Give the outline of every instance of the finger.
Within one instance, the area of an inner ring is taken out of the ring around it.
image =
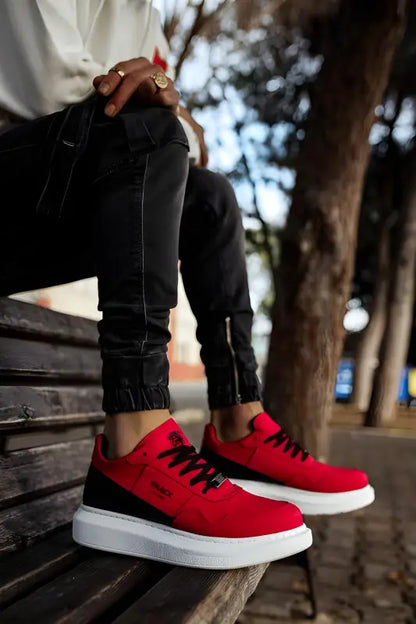
[[[103,96],[109,96],[114,93],[123,80],[121,76],[116,72],[110,70],[107,75],[103,76],[102,80],[97,88],[98,93]]]
[[[165,89],[159,90],[153,79],[150,78],[143,81],[139,86],[136,92],[136,95],[139,100],[153,106],[159,106],[171,108],[176,112],[179,105],[179,100],[180,96],[179,92],[175,89],[174,84],[169,78],[169,86]]]
[[[155,73],[161,70],[159,66],[148,63],[147,66],[132,72],[128,73],[119,86],[105,108],[105,113],[109,116],[113,117],[119,112],[141,84]]]
[[[147,102],[151,100],[157,93],[158,89],[153,79],[147,78],[138,86],[137,91],[137,97],[142,101]]]
[[[134,72],[126,76],[107,104],[106,105],[104,111],[108,116],[112,117],[117,114],[136,91],[141,81],[140,78],[141,74]]]
[[[98,89],[99,86],[104,79],[105,77],[105,75],[97,75],[93,80],[93,84],[94,88]]]
[[[100,95],[107,96],[112,95],[124,80],[117,72],[112,69],[110,69],[108,73],[104,77],[97,90]],[[136,71],[144,68],[148,66],[153,67],[153,65],[145,57],[141,57],[117,63],[114,67],[116,67],[123,72],[125,76]]]

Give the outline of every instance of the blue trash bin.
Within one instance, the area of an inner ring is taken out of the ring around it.
[[[350,399],[353,390],[354,372],[354,362],[350,360],[341,360],[338,366],[336,382],[335,389],[335,396],[336,400],[342,400],[346,401]]]
[[[409,376],[409,367],[404,367],[402,370],[400,379],[399,383],[398,396],[398,400],[400,403],[404,403],[408,404],[409,400],[408,378]]]

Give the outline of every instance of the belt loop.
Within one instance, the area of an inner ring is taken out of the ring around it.
[[[45,183],[36,207],[37,214],[42,214],[60,219],[63,214],[68,191],[72,178],[73,171],[76,164],[86,148],[96,103],[95,99],[89,102],[70,106],[67,110],[57,114],[51,125],[45,144],[45,158],[48,162]]]

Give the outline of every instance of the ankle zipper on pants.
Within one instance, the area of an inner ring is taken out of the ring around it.
[[[230,353],[233,368],[234,390],[234,396],[236,404],[241,404],[241,398],[239,384],[239,378],[235,351],[232,342],[231,317],[227,317],[225,320],[226,338]]]

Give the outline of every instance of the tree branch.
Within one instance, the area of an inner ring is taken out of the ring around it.
[[[190,54],[193,41],[196,36],[201,34],[204,29],[215,19],[220,15],[224,8],[235,0],[222,0],[215,10],[204,16],[204,11],[206,0],[200,0],[198,6],[197,4],[195,17],[193,23],[186,36],[175,67],[177,77],[178,76],[182,68],[183,63]]]

